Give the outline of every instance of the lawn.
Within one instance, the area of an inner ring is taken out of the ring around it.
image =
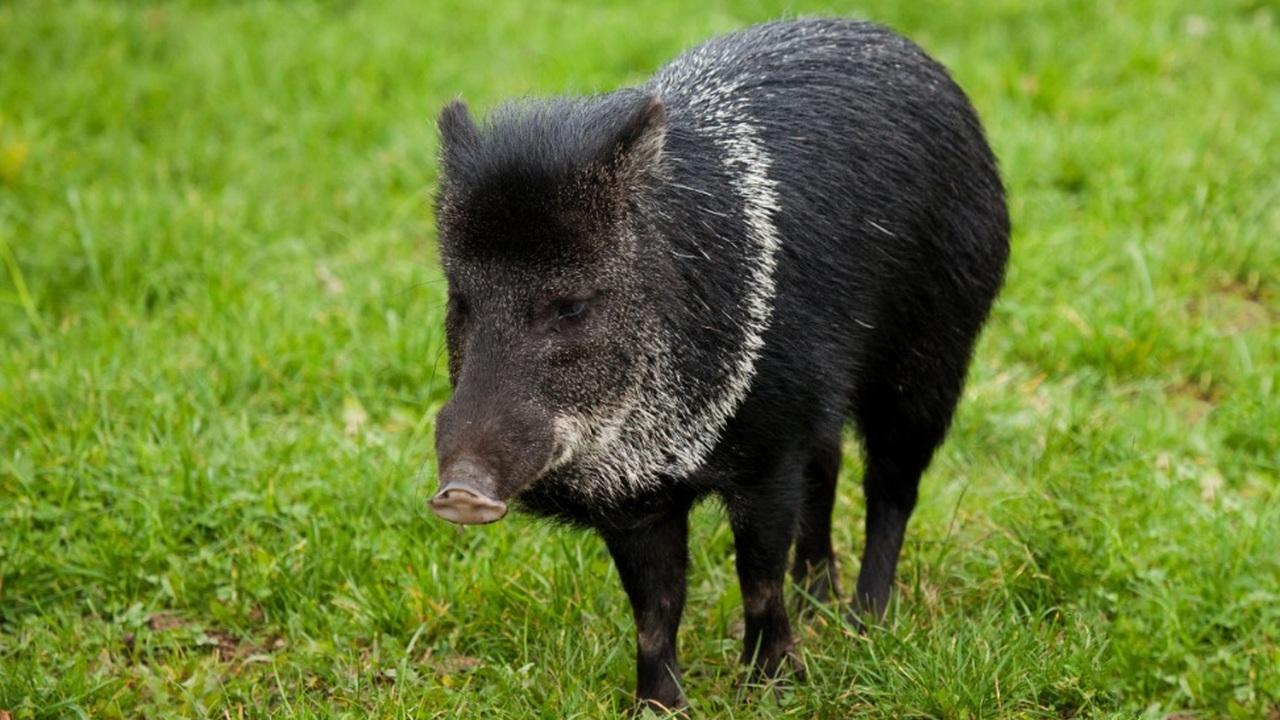
[[[434,249],[435,113],[459,94],[481,111],[506,96],[603,90],[639,82],[662,62],[707,36],[782,15],[824,13],[870,18],[901,29],[948,65],[982,114],[1008,183],[1016,234],[1008,282],[981,343],[953,433],[926,476],[900,571],[897,603],[884,627],[860,637],[826,613],[798,626],[808,680],[767,689],[743,682],[737,662],[741,611],[724,511],[711,502],[695,513],[691,590],[680,637],[688,694],[697,717],[1280,719],[1280,8],[1274,0],[899,2],[615,2],[106,2],[0,2],[0,718],[482,717],[601,718],[627,710],[634,680],[631,613],[603,545],[594,537],[518,517],[462,532],[426,511],[434,487],[433,416],[447,396],[442,336],[444,291]],[[851,588],[862,540],[857,456],[851,444],[836,520],[844,586]]]

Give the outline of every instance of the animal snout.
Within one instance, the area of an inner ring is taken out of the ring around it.
[[[461,459],[441,469],[441,482],[440,489],[430,502],[430,508],[436,515],[448,521],[463,525],[492,523],[503,518],[507,512],[507,504],[496,497],[496,484],[493,475],[471,459]]]

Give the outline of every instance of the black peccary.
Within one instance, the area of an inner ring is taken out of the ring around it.
[[[975,342],[1002,281],[1010,233],[1003,187],[978,117],[945,70],[908,40],[872,24],[828,18],[766,24],[710,41],[667,64],[643,87],[583,98],[558,98],[503,105],[478,126],[460,101],[440,115],[442,178],[437,203],[441,255],[450,293],[446,323],[452,398],[439,414],[436,437],[441,488],[430,504],[434,512],[453,523],[485,523],[503,518],[509,501],[534,514],[596,529],[604,537],[630,599],[637,628],[639,700],[667,707],[683,704],[675,639],[685,597],[688,512],[708,493],[723,498],[733,530],[746,619],[743,660],[765,675],[775,674],[794,649],[782,588],[793,542],[792,577],[818,599],[838,593],[830,529],[844,425],[851,420],[865,449],[866,546],[853,603],[860,612],[884,614],[920,477],[948,429]]]

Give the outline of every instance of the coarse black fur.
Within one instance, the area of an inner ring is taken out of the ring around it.
[[[460,102],[447,107],[441,117],[443,173],[438,205],[442,257],[452,294],[447,329],[454,396],[437,421],[442,486],[454,484],[492,508],[510,499],[527,511],[598,530],[606,540],[632,604],[637,626],[638,694],[642,701],[669,708],[684,703],[674,643],[684,601],[688,509],[708,493],[724,498],[734,534],[747,623],[742,659],[767,676],[776,673],[794,649],[782,590],[789,559],[793,578],[820,600],[838,594],[830,532],[843,426],[852,422],[865,452],[866,546],[852,606],[873,616],[884,614],[921,474],[948,430],[977,337],[1002,282],[1010,233],[1003,187],[975,111],[944,69],[910,42],[877,25],[832,19],[811,19],[767,24],[713,40],[671,62],[645,86],[596,97],[543,100],[503,106],[478,127]]]

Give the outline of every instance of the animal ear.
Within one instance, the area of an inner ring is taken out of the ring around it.
[[[658,168],[662,156],[666,131],[666,120],[665,105],[660,97],[652,95],[641,95],[631,105],[624,120],[615,133],[610,153],[612,162],[617,164],[624,174],[634,179],[648,175]]]
[[[471,116],[467,104],[458,98],[446,105],[441,112],[437,125],[441,138],[442,155],[447,159],[459,150],[464,150],[474,146],[479,141],[479,129]]]

